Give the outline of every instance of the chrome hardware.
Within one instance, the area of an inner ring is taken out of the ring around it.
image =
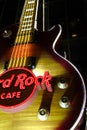
[[[41,108],[40,110],[39,108],[38,114],[38,118],[42,121],[43,121],[47,120],[49,115],[49,111],[47,109]]]
[[[68,97],[66,96],[62,96],[59,102],[59,105],[63,108],[68,108],[70,105],[70,101]]]
[[[9,30],[4,30],[3,35],[4,38],[7,38],[11,36],[12,34],[13,33]]]
[[[61,77],[58,83],[58,87],[61,89],[64,89],[68,87],[68,84],[65,78],[62,77],[62,79]]]
[[[67,59],[67,54],[65,50],[64,53],[64,58]]]

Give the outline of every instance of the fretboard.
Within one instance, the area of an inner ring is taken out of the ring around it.
[[[33,52],[32,47],[34,46],[30,46],[33,41],[34,37],[34,27],[37,10],[37,4],[38,4],[37,0],[25,0],[24,6],[20,20],[20,23],[19,27],[15,41],[13,49],[10,60],[8,66],[8,68],[21,67],[21,66],[23,67],[29,64],[26,63],[30,62],[29,58],[34,55],[30,53]]]
[[[35,18],[36,10],[37,0],[25,0],[24,6],[20,20],[20,23],[17,35],[15,42],[15,44],[19,44],[32,42],[34,33],[34,28]]]

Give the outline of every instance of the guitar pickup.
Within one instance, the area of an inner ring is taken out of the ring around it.
[[[9,61],[5,61],[4,68],[4,70],[7,70]]]
[[[28,68],[30,69],[34,69],[36,66],[36,57],[29,57],[28,62]]]

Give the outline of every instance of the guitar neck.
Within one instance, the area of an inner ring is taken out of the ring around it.
[[[29,55],[28,55],[30,51],[27,49],[30,48],[31,51],[32,46],[31,48],[29,47],[27,46],[30,45],[34,40],[34,33],[35,21],[37,16],[38,4],[38,0],[25,0],[24,6],[20,20],[20,22],[16,38],[14,43],[15,47],[14,45],[13,49],[9,63],[8,68],[12,68],[21,66],[23,67],[24,65],[25,67],[28,62],[28,58],[27,57],[31,56]]]
[[[22,44],[27,43],[28,43],[33,41],[34,33],[35,22],[37,11],[38,7],[37,9],[38,1],[36,0],[25,0],[24,6],[20,20],[20,23],[16,39],[15,44],[17,44],[24,43]]]

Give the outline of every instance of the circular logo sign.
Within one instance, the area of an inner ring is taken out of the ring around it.
[[[23,108],[31,103],[36,94],[37,86],[36,88],[35,81],[36,78],[32,71],[26,68],[12,68],[14,69],[10,69],[6,71],[0,75],[0,107],[6,111],[13,111],[11,112],[17,111],[16,108],[19,109],[22,107],[23,107]]]

